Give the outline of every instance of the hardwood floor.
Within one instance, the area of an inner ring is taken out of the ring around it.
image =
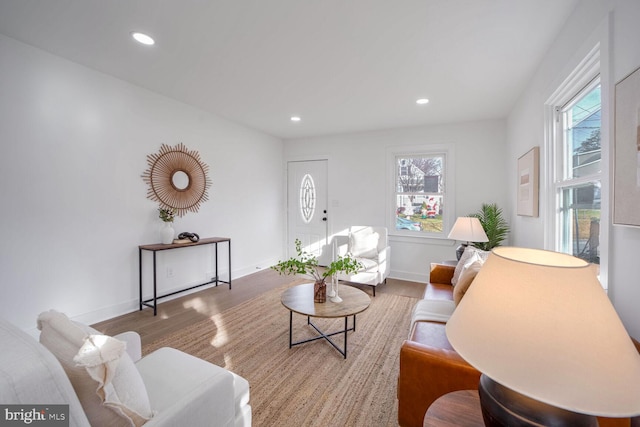
[[[287,283],[291,283],[295,279],[291,276],[280,276],[277,272],[268,269],[233,280],[231,291],[225,283],[164,302],[158,305],[157,316],[153,316],[153,310],[149,308],[127,314],[92,325],[96,329],[107,335],[112,335],[131,330],[138,332],[141,336],[143,345],[164,337],[200,320],[202,320]],[[388,278],[387,283],[377,287],[376,294],[389,293],[420,298],[424,291],[425,284]],[[372,292],[370,287],[357,285],[371,296]]]

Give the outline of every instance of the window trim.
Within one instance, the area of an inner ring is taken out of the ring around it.
[[[455,152],[454,145],[449,143],[433,144],[391,147],[387,149],[386,157],[387,169],[386,177],[387,187],[385,209],[386,226],[390,236],[412,238],[424,240],[428,239],[445,240],[455,220]],[[444,155],[444,174],[445,184],[443,194],[443,204],[444,208],[443,221],[443,231],[439,233],[428,233],[406,230],[396,230],[396,203],[396,157],[401,156],[433,156],[435,155]]]
[[[600,274],[599,278],[603,288],[607,289],[608,277],[608,266],[609,228],[610,224],[609,205],[610,179],[609,180],[610,118],[611,92],[609,82],[609,69],[607,38],[605,33],[600,42],[595,43],[591,49],[547,100],[544,105],[544,145],[546,153],[544,157],[546,168],[543,175],[546,197],[540,200],[546,205],[541,211],[545,214],[544,239],[544,248],[550,250],[558,250],[556,230],[559,219],[557,210],[563,188],[593,181],[593,176],[568,180],[558,180],[558,174],[563,173],[555,161],[558,155],[562,155],[563,146],[556,143],[557,135],[562,133],[562,118],[558,115],[557,107],[565,105],[599,76],[601,89],[601,171],[599,177],[601,187]],[[556,185],[557,181],[563,185]]]

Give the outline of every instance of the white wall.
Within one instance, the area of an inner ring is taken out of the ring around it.
[[[0,196],[2,211],[0,226],[0,315],[26,329],[34,327],[37,314],[53,307],[77,319],[90,323],[137,309],[138,299],[138,244],[159,243],[160,221],[157,216],[157,204],[146,198],[147,186],[140,177],[147,168],[147,155],[158,151],[162,142],[174,146],[181,142],[200,153],[201,159],[209,165],[212,184],[208,199],[197,213],[190,213],[175,222],[176,231],[195,231],[203,237],[223,236],[232,238],[232,275],[237,277],[271,265],[282,252],[283,180],[282,144],[280,140],[237,125],[225,120],[10,39],[0,35]],[[197,248],[162,253],[157,257],[161,263],[159,278],[162,289],[175,289],[185,283],[201,283],[212,270],[211,249]],[[226,247],[221,246],[223,278],[227,275]],[[166,278],[166,265],[174,270],[174,278]]]
[[[452,124],[435,126],[397,129],[292,140],[285,141],[285,160],[329,158],[329,180],[330,234],[341,234],[351,225],[385,225],[388,204],[386,198],[388,184],[387,179],[388,149],[395,147],[448,144],[454,145],[456,180],[455,203],[456,217],[477,211],[483,203],[496,203],[505,209],[507,204],[505,173],[501,165],[505,164],[505,122],[500,120]],[[447,239],[392,238],[391,277],[427,282],[430,262],[455,259],[456,242]]]
[[[548,169],[547,154],[544,150],[544,103],[595,44],[600,41],[602,50],[603,118],[603,148],[606,137],[613,142],[614,133],[612,117],[613,88],[616,83],[640,66],[640,51],[637,46],[640,35],[640,2],[633,0],[604,1],[600,0],[587,0],[579,3],[563,31],[545,57],[531,83],[508,118],[507,139],[509,150],[507,164],[511,178],[516,175],[515,166],[517,158],[533,146],[540,145],[543,150],[541,154],[541,170],[544,175]],[[611,226],[602,229],[606,239],[608,234],[608,251],[604,256],[608,263],[608,291],[612,301],[630,334],[636,338],[640,338],[640,312],[637,305],[640,300],[640,268],[637,249],[640,242],[640,229]],[[545,210],[550,193],[543,182],[541,186],[541,215],[538,219],[512,216],[514,245],[544,248],[545,223],[549,215]],[[603,154],[603,159],[612,159],[613,144],[609,144],[609,150]],[[605,166],[608,176],[612,169],[611,160]],[[515,183],[509,187],[509,194],[515,196]],[[604,216],[610,215],[603,204]],[[605,195],[603,185],[603,203],[610,193]],[[513,212],[514,197],[510,197]],[[612,184],[607,176],[603,181]],[[603,91],[606,86],[609,90],[608,95]]]

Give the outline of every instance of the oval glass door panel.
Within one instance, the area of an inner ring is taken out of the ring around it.
[[[300,189],[300,211],[302,218],[305,223],[309,223],[312,219],[315,211],[316,199],[316,190],[314,182],[310,174],[306,174],[302,179]]]

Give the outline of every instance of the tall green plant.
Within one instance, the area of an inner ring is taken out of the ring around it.
[[[482,204],[481,210],[468,216],[478,218],[488,238],[488,242],[477,242],[472,245],[482,250],[488,251],[497,246],[500,246],[507,236],[510,230],[509,226],[506,220],[504,219],[502,210],[495,203],[491,204]]]

